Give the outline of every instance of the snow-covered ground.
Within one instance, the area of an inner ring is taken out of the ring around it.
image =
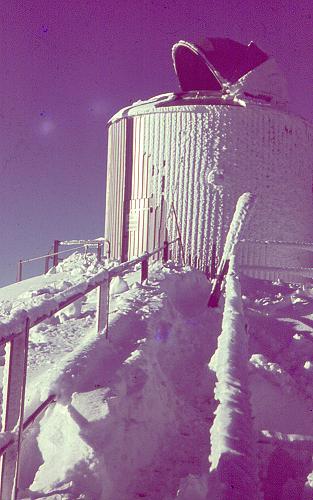
[[[139,271],[112,280],[110,290],[109,338],[96,335],[95,319],[96,293],[92,291],[87,297],[31,330],[27,392],[27,414],[49,394],[56,394],[57,400],[24,434],[20,483],[20,499],[133,500],[143,498],[151,500],[257,499],[308,500],[313,499],[313,392],[312,385],[313,363],[313,284],[296,285],[241,278],[243,309],[236,285],[223,317],[223,299],[218,309],[206,308],[211,285],[200,271],[155,263],[150,268],[149,281],[141,286]],[[32,279],[0,290],[0,314],[2,318],[50,298],[100,271],[102,266],[92,256],[73,255],[48,275]],[[239,436],[255,450],[245,454],[255,458],[251,468],[256,471],[255,485],[245,486],[239,479],[247,474],[245,456],[237,453]],[[228,465],[224,476],[217,476],[220,454],[225,451]],[[227,475],[233,462],[240,465],[237,478]],[[224,483],[233,488],[231,495],[225,496]],[[224,370],[225,360],[230,360],[231,371]],[[236,336],[226,335],[235,324]],[[226,410],[219,411],[226,399]],[[235,411],[239,419],[231,417]]]

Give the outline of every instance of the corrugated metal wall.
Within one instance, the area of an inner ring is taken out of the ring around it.
[[[126,136],[127,120],[122,120],[115,123],[109,128],[108,135],[108,149],[107,172],[107,193],[106,202],[105,225],[105,237],[111,242],[111,256],[114,258],[120,258],[122,254],[122,244],[124,209],[125,176],[126,156]]]
[[[153,145],[153,138],[148,134],[142,117],[124,119],[112,124],[109,128],[108,149],[108,165],[105,237],[111,241],[111,251],[112,257],[125,261],[146,251],[162,246],[165,236],[165,208],[164,197],[157,198],[154,188],[159,179],[159,167],[152,162],[151,155],[147,150],[147,138],[149,147],[149,139]],[[160,182],[164,187],[164,178]]]
[[[237,198],[245,191],[251,191],[257,194],[258,202],[255,214],[249,226],[249,237],[259,239],[274,239],[306,241],[312,240],[311,158],[313,149],[312,132],[303,120],[268,108],[262,109],[256,106],[247,109],[239,107],[218,105],[202,106],[188,105],[155,109],[129,116],[112,123],[109,130],[108,191],[106,221],[106,237],[112,240],[115,258],[130,258],[162,244],[167,226],[170,240],[178,235],[172,208],[176,211],[187,261],[204,270],[211,258],[213,242],[217,247],[217,253],[220,257]],[[296,265],[305,263],[294,250],[275,249],[275,253],[252,245],[242,249],[242,263],[281,265],[283,260],[286,265]]]

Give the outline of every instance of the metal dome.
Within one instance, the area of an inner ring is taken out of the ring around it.
[[[220,91],[224,88],[235,83],[246,74],[266,61],[269,57],[252,42],[247,46],[227,38],[209,38],[197,44],[186,41],[180,41],[173,46],[172,50],[172,54],[174,66],[182,91],[186,92],[196,90]]]

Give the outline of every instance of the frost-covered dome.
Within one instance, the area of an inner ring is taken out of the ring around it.
[[[172,53],[174,66],[181,88],[183,92],[196,91],[221,92],[246,99],[259,100],[276,106],[285,107],[288,102],[288,94],[286,81],[275,60],[257,47],[255,43],[251,41],[247,46],[226,38],[209,38],[197,44],[186,41],[180,41],[173,46]]]

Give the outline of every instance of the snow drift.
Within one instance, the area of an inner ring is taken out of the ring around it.
[[[27,499],[50,498],[68,500],[132,500],[143,498],[154,500],[198,500],[218,498],[256,498],[258,485],[260,499],[312,499],[312,441],[312,397],[313,331],[309,316],[313,313],[313,287],[270,282],[241,278],[241,291],[238,279],[230,274],[227,279],[225,306],[211,311],[206,306],[211,286],[200,271],[155,263],[150,270],[149,280],[145,285],[138,284],[139,272],[134,272],[112,283],[110,306],[109,338],[95,335],[96,296],[94,292],[62,314],[31,329],[27,395],[27,412],[49,394],[56,394],[56,402],[26,432],[23,440],[19,498]],[[1,290],[1,312],[17,311],[39,301],[49,300],[62,289],[76,285],[86,274],[88,279],[101,270],[91,256],[75,256],[61,264],[54,274]]]

